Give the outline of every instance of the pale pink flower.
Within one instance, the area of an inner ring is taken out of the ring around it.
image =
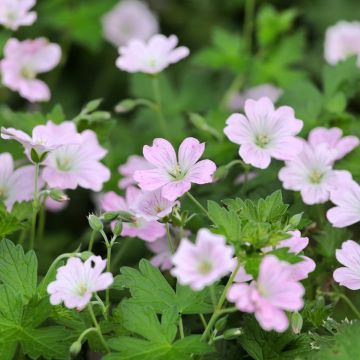
[[[170,214],[175,206],[180,206],[180,201],[171,201],[164,198],[161,194],[161,189],[149,192],[145,191],[139,195],[134,203],[130,205],[130,209],[132,209],[137,215],[141,217],[147,221],[154,221],[159,220]]]
[[[160,238],[153,242],[149,242],[148,241],[147,246],[154,254],[154,255],[150,260],[153,266],[160,268],[163,271],[169,270],[173,267],[172,260],[172,255],[168,245],[168,241],[167,236],[165,236]]]
[[[14,31],[18,29],[21,26],[27,26],[32,25],[35,21],[37,17],[36,12],[30,10],[35,4],[37,0],[0,0],[0,24]]]
[[[227,294],[227,298],[230,302],[234,302],[237,308],[241,311],[251,313],[255,313],[255,316],[261,327],[265,330],[274,330],[278,332],[283,332],[288,328],[289,324],[288,318],[285,311],[299,311],[303,306],[304,287],[298,282],[293,280],[291,268],[288,263],[278,260],[274,255],[266,255],[263,259],[260,265],[259,275],[257,281],[253,281],[250,285],[245,283],[237,284],[232,285]]]
[[[131,185],[136,185],[136,182],[133,176],[134,176],[135,171],[140,170],[144,170],[154,168],[153,164],[152,166],[148,161],[146,161],[144,157],[136,155],[132,155],[128,158],[126,163],[118,167],[118,171],[123,177],[119,182],[118,184],[119,188],[124,189]]]
[[[33,199],[35,185],[34,180],[35,171],[34,166],[30,165],[21,167],[15,170],[14,167],[14,162],[10,153],[2,153],[0,156],[0,202],[4,203],[8,211],[10,212],[15,202],[29,201]]]
[[[287,239],[281,241],[274,247],[269,246],[261,249],[264,252],[270,252],[274,249],[283,248],[287,248],[290,253],[298,254],[305,249],[308,245],[309,241],[309,237],[302,237],[300,231],[296,230],[294,231],[288,231],[291,237]],[[315,262],[311,258],[301,255],[300,257],[304,260],[297,263],[289,265],[292,273],[292,277],[294,281],[299,281],[308,278],[309,273],[314,271],[316,266]]]
[[[164,139],[159,138],[154,140],[152,146],[144,146],[143,152],[146,160],[154,166],[154,169],[136,171],[133,178],[138,182],[140,187],[144,190],[151,191],[161,188],[163,197],[171,201],[173,201],[191,189],[191,183],[202,184],[210,183],[213,181],[212,177],[216,169],[215,163],[210,160],[204,160],[198,161],[205,150],[205,144],[198,141],[197,139],[189,137],[181,143],[177,157],[174,149],[170,142]]]
[[[31,39],[20,41],[14,38],[10,38],[5,45],[4,53],[5,57],[0,63],[0,70],[2,77],[2,83],[11,90],[16,91],[24,98],[31,102],[49,101],[51,95],[48,86],[42,81],[36,78],[37,74],[49,72],[60,62],[61,56],[61,49],[58,44],[50,43],[44,38]]]
[[[165,225],[155,221],[147,221],[136,213],[132,208],[133,204],[137,203],[138,199],[142,194],[141,190],[131,186],[126,189],[125,199],[114,192],[108,192],[104,194],[100,200],[100,207],[105,211],[125,211],[131,213],[133,216],[133,223],[123,223],[121,236],[137,237],[145,241],[152,242],[166,235]]]
[[[204,228],[199,230],[197,236],[195,245],[186,238],[182,239],[178,248],[172,259],[174,266],[170,273],[177,278],[179,283],[183,285],[189,285],[194,291],[199,291],[230,273],[234,268],[236,260],[233,258],[234,250],[232,246],[227,245],[224,237],[220,235],[216,235]]]
[[[324,48],[324,54],[326,61],[330,64],[334,65],[352,55],[357,55],[357,64],[360,68],[360,22],[356,21],[351,22],[343,21],[339,21],[338,23],[328,28],[326,32]]]
[[[83,262],[77,257],[70,258],[65,265],[58,268],[57,271],[56,280],[50,283],[47,288],[47,291],[50,295],[50,303],[53,305],[57,305],[63,302],[66,307],[70,309],[76,308],[79,311],[83,310],[90,301],[94,293],[108,288],[113,282],[113,275],[109,272],[102,273],[106,266],[106,260],[102,260],[101,256],[92,256],[84,262]]]
[[[287,106],[282,106],[276,109],[270,99],[264,97],[256,101],[251,99],[246,101],[245,106],[245,115],[234,113],[227,120],[224,132],[230,141],[240,145],[239,154],[246,164],[250,164],[258,168],[265,169],[271,164],[271,157],[280,160],[289,160],[295,157],[302,149],[302,143],[296,136],[302,128],[303,122],[295,118],[294,110]]]
[[[304,203],[311,205],[328,201],[330,197],[330,192],[351,176],[347,171],[339,171],[332,168],[333,162],[337,155],[336,151],[331,151],[325,143],[314,148],[304,141],[302,152],[294,159],[285,162],[285,166],[280,171],[278,177],[282,182],[285,189],[289,190],[300,191]]]
[[[246,271],[244,266],[240,266],[235,276],[234,281],[236,283],[240,283],[247,282],[254,279],[253,278],[252,275],[248,274]]]
[[[248,89],[242,93],[237,93],[232,96],[229,101],[228,105],[230,110],[235,111],[243,110],[245,105],[246,100],[250,99],[254,100],[258,100],[263,97],[267,97],[275,104],[284,92],[282,90],[270,84],[263,84]]]
[[[102,24],[104,36],[107,40],[117,47],[127,44],[129,40],[136,39],[147,41],[148,39],[159,31],[159,25],[157,19],[154,14],[149,8],[145,2],[136,0],[124,0],[115,5],[111,10],[102,17]]]
[[[66,144],[73,143],[78,143],[81,141],[81,137],[77,132],[75,124],[70,121],[66,121],[58,125],[53,123],[52,121],[48,121],[45,125],[38,125],[33,128],[31,136],[20,130],[12,128],[1,128],[1,137],[6,140],[14,140],[22,144],[28,157],[30,157],[30,152],[33,148],[39,156],[44,153],[52,151]]]
[[[335,150],[336,152],[335,160],[341,159],[359,145],[359,138],[355,136],[348,136],[342,137],[342,130],[336,127],[328,129],[323,127],[319,127],[310,131],[308,141],[311,146],[315,147],[321,144],[326,144],[331,151]]]
[[[327,214],[327,218],[331,224],[335,227],[342,228],[356,223],[360,221],[360,188],[359,184],[354,181],[350,179],[342,182],[338,188],[332,190],[330,195],[330,199],[336,206],[328,210]]]
[[[70,144],[61,146],[50,153],[44,161],[44,168],[42,174],[43,179],[51,188],[68,189],[74,189],[79,186],[83,188],[95,191],[100,191],[104,183],[108,181],[111,175],[109,169],[100,162],[108,152],[98,142],[96,133],[91,130],[84,130],[80,135],[81,142],[77,144]]]
[[[341,285],[346,287],[352,290],[360,290],[360,245],[352,240],[348,240],[343,243],[341,249],[336,249],[336,259],[345,267],[341,267],[335,270],[333,274],[334,280]]]
[[[178,41],[177,36],[173,35],[167,37],[160,34],[156,34],[147,42],[135,39],[129,41],[127,45],[119,48],[119,56],[116,62],[116,66],[120,69],[131,73],[140,72],[151,74],[159,73],[170,65],[175,63],[188,56],[189,54],[189,49],[183,46],[177,47]]]

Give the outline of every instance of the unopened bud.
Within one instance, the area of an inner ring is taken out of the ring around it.
[[[110,211],[108,212],[107,212],[103,214],[103,218],[106,222],[115,220],[119,215],[119,212],[115,211]]]
[[[301,331],[303,324],[303,319],[300,313],[298,312],[293,312],[291,316],[291,327],[294,334],[299,334]]]
[[[80,352],[82,347],[82,345],[80,341],[75,341],[75,343],[74,341],[70,347],[70,353],[72,357],[73,357],[77,356]]]
[[[116,236],[120,236],[122,231],[122,221],[118,221],[118,223],[117,221],[113,229],[113,234]]]
[[[222,331],[225,327],[227,322],[228,316],[225,316],[217,320],[215,324],[215,328],[218,332]]]
[[[215,182],[222,179],[226,178],[228,174],[229,170],[227,166],[226,165],[218,167],[214,174],[214,180]]]
[[[241,328],[232,328],[234,329],[229,329],[225,331],[223,335],[224,339],[229,340],[234,339],[238,337],[244,333],[243,329]]]
[[[49,195],[51,198],[52,199],[58,202],[64,202],[69,200],[69,198],[62,190],[55,188],[50,190]]]
[[[118,218],[124,222],[128,222],[130,223],[134,222],[134,216],[132,214],[125,211],[119,211],[118,214]]]
[[[90,214],[88,217],[88,221],[91,228],[95,231],[100,232],[102,229],[103,231],[103,224],[101,220],[95,215],[94,214]]]

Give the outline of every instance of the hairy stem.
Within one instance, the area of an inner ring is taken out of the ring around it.
[[[108,353],[110,352],[110,350],[105,340],[101,331],[101,329],[98,322],[97,322],[92,306],[90,302],[87,307],[91,318],[99,336],[99,338],[102,344]]]
[[[166,223],[166,230],[167,234],[168,246],[171,252],[171,254],[174,254],[175,251],[174,246],[171,235],[170,230],[170,228],[169,223]]]
[[[203,213],[206,217],[209,217],[207,210],[203,207],[199,201],[189,192],[186,193],[189,198]]]
[[[162,101],[160,87],[159,83],[159,79],[157,75],[153,75],[155,76],[152,76],[152,81],[154,96],[155,100],[157,104],[157,111],[156,111],[159,124],[159,126],[164,136],[168,138],[169,134],[166,122],[164,116],[162,106]]]
[[[39,163],[35,163],[34,187],[34,196],[32,205],[33,209],[32,214],[32,223],[31,230],[30,245],[30,249],[33,249],[34,247],[36,232],[36,224],[38,208],[38,188],[39,168],[40,167]]]

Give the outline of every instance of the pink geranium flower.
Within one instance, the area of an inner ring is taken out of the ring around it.
[[[76,134],[80,137],[80,143],[67,144],[57,148],[48,155],[44,162],[44,168],[42,174],[43,179],[51,188],[70,189],[74,189],[79,186],[83,188],[98,191],[102,190],[103,183],[109,180],[111,175],[109,169],[99,161],[105,157],[108,151],[98,144],[96,133],[91,130],[86,130],[80,134]],[[58,127],[60,133],[61,123]]]
[[[150,192],[144,191],[139,195],[134,203],[130,205],[130,208],[139,216],[143,218],[148,221],[160,220],[171,213],[174,206],[180,206],[179,201],[172,201],[168,200],[161,195],[161,189]]]
[[[354,21],[352,22],[340,21],[333,26],[329,27],[326,32],[324,48],[324,53],[326,61],[330,64],[334,65],[352,55],[357,55],[358,62],[357,60],[358,67],[360,67],[360,22]]]
[[[352,240],[346,240],[342,245],[341,249],[336,249],[336,259],[345,267],[341,267],[335,270],[333,276],[335,281],[341,285],[346,287],[352,290],[360,290],[360,245]]]
[[[270,84],[263,84],[248,89],[242,93],[237,93],[232,96],[229,101],[229,110],[236,111],[243,110],[245,105],[246,100],[250,99],[254,100],[258,100],[263,97],[270,98],[271,102],[276,103],[277,101],[283,93],[282,90]]]
[[[124,189],[131,185],[135,185],[136,183],[135,179],[134,178],[134,173],[138,170],[145,170],[150,169],[155,167],[149,163],[144,157],[136,155],[132,155],[128,158],[126,163],[118,167],[118,171],[123,177],[119,182],[118,184],[119,188]]]
[[[133,205],[137,203],[140,196],[142,196],[142,192],[138,189],[134,187],[128,187],[126,190],[126,194],[125,199],[114,192],[108,192],[104,194],[100,200],[100,207],[105,211],[127,211],[133,215],[133,223],[123,223],[123,226],[121,236],[137,237],[145,241],[152,242],[166,235],[165,225],[153,220],[149,221],[145,220],[143,217],[138,215],[133,209]]]
[[[336,188],[343,181],[352,176],[346,171],[337,171],[332,168],[333,163],[337,155],[337,151],[331,151],[325,143],[314,148],[304,141],[303,150],[295,159],[286,162],[284,167],[280,170],[278,177],[283,182],[283,187],[288,190],[300,191],[304,203],[311,205],[328,201],[330,197],[330,192]]]
[[[274,255],[266,255],[263,259],[260,265],[259,275],[257,281],[253,281],[250,285],[245,283],[237,284],[233,284],[229,290],[227,298],[230,302],[234,302],[237,308],[241,311],[251,313],[255,313],[256,318],[264,330],[274,330],[278,332],[283,332],[288,328],[289,324],[288,318],[285,311],[295,311],[300,310],[303,306],[303,300],[304,290],[303,286],[292,278],[292,270],[288,263],[280,261]]]
[[[202,290],[205,286],[210,285],[232,271],[235,265],[236,260],[233,258],[234,250],[232,246],[227,245],[224,237],[220,235],[216,235],[205,229],[199,229],[195,244],[186,239],[182,239],[178,248],[172,259],[174,266],[170,273],[177,278],[179,283],[185,285],[189,285],[193,290],[198,291]]]
[[[282,240],[274,247],[276,249],[281,248],[287,248],[290,253],[298,254],[305,249],[308,245],[309,241],[309,237],[302,237],[300,231],[297,230],[288,232],[292,235],[289,239]],[[308,257],[304,256],[299,256],[304,260],[294,264],[290,264],[290,268],[292,273],[293,280],[298,281],[308,278],[309,273],[314,271],[316,266],[314,261]],[[273,247],[266,247],[261,250],[264,252],[270,252],[273,248]]]
[[[102,260],[100,256],[92,256],[83,263],[79,258],[74,257],[70,258],[64,266],[59,267],[57,271],[56,280],[52,282],[48,285],[47,290],[50,295],[50,303],[53,305],[58,305],[63,301],[65,306],[70,309],[76,308],[79,311],[83,310],[90,301],[94,293],[108,288],[113,282],[113,275],[109,272],[102,273],[106,266],[106,260]]]
[[[160,268],[163,271],[169,270],[173,267],[172,260],[172,255],[168,245],[168,241],[167,236],[165,236],[160,238],[153,242],[149,242],[148,241],[147,246],[154,254],[154,255],[150,260],[153,266]]]
[[[129,40],[136,39],[147,41],[148,39],[159,31],[159,27],[157,19],[145,2],[136,0],[126,0],[120,2],[109,12],[104,15],[102,19],[102,23],[104,36],[107,40],[117,47],[127,44]]]
[[[34,180],[35,170],[33,166],[31,165],[21,167],[15,170],[14,167],[14,162],[10,153],[2,153],[0,156],[0,202],[4,203],[8,211],[10,212],[15,202],[29,201],[33,199],[34,189],[35,185]]]
[[[5,57],[0,63],[0,69],[2,77],[2,83],[11,90],[16,91],[24,98],[31,102],[48,101],[50,98],[50,91],[47,85],[42,81],[36,78],[37,74],[44,73],[50,71],[60,62],[61,56],[61,48],[56,44],[48,42],[45,38],[31,39],[20,41],[11,37],[5,45],[4,53]]]
[[[39,156],[44,153],[52,151],[68,143],[78,143],[81,141],[81,137],[77,132],[75,124],[69,120],[59,125],[57,125],[50,121],[49,121],[44,125],[38,125],[33,128],[32,132],[32,136],[30,136],[23,131],[12,128],[1,128],[1,137],[6,140],[14,140],[23,145],[26,154],[30,156],[31,149],[34,149]]]
[[[35,4],[37,0],[0,0],[0,24],[14,31],[18,29],[21,26],[26,26],[30,25],[34,23],[37,17],[36,12],[30,10]]]
[[[335,160],[341,159],[359,145],[359,138],[355,136],[348,136],[342,137],[342,130],[336,127],[328,129],[320,127],[310,130],[308,141],[311,146],[315,147],[321,144],[326,144],[331,151],[335,150],[337,154],[335,156]]]
[[[144,190],[151,191],[161,188],[163,197],[171,201],[173,201],[191,189],[191,183],[202,184],[211,183],[213,175],[216,169],[216,165],[210,160],[206,160],[198,161],[203,153],[205,148],[205,144],[198,141],[197,139],[189,137],[181,143],[177,157],[174,149],[170,142],[164,139],[159,138],[154,140],[152,146],[144,146],[143,152],[145,159],[155,167],[154,169],[136,171],[133,178],[138,182],[140,187]]]
[[[327,214],[327,218],[331,224],[335,227],[342,228],[356,223],[360,221],[360,188],[359,184],[354,181],[350,179],[346,181],[343,181],[341,185],[337,188],[332,190],[330,195],[330,199],[336,206],[328,210]]]
[[[264,97],[256,101],[250,99],[245,102],[245,115],[239,114],[232,114],[227,120],[224,132],[230,141],[240,145],[239,155],[245,163],[250,164],[256,167],[263,169],[267,168],[271,162],[271,158],[282,160],[289,160],[296,156],[302,149],[302,142],[295,136],[299,133],[303,126],[303,122],[295,118],[294,110],[287,106],[282,106],[276,109],[270,99]]]
[[[160,34],[156,34],[146,43],[143,41],[135,39],[129,41],[127,45],[119,48],[119,56],[116,62],[116,66],[120,69],[131,73],[140,72],[151,74],[159,73],[170,65],[179,61],[189,55],[189,48],[182,46],[176,48],[179,39],[174,35],[167,37]]]

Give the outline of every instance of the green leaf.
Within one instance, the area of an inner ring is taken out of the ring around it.
[[[37,261],[35,253],[32,250],[25,254],[22,247],[19,245],[15,246],[11,241],[5,239],[0,242],[0,280],[6,285],[10,287],[15,291],[23,295],[25,299],[29,299],[36,293],[37,277]]]

